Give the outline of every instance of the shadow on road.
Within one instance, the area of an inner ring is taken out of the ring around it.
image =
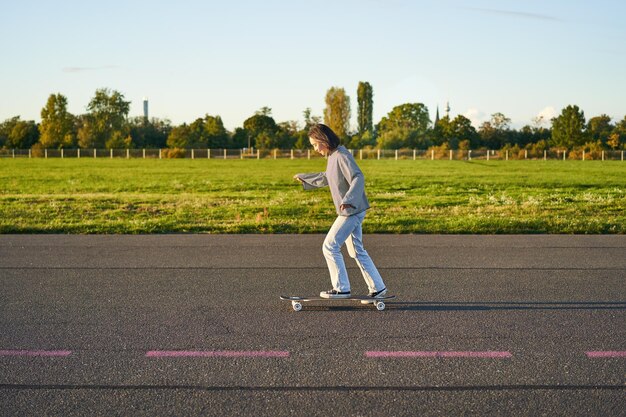
[[[387,304],[387,309],[415,311],[481,311],[504,310],[626,310],[626,302],[621,301],[613,302],[507,302],[428,302],[396,302]]]

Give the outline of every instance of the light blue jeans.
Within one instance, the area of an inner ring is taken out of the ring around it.
[[[348,217],[342,216],[337,217],[326,237],[323,246],[323,251],[329,270],[332,284],[334,289],[341,292],[351,292],[349,279],[341,251],[341,247],[345,243],[347,247],[349,255],[355,260],[361,271],[370,292],[376,292],[386,288],[383,280],[372,260],[363,246],[362,239],[362,222],[365,217],[365,211]]]

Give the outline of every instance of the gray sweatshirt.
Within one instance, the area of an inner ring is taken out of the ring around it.
[[[365,194],[364,188],[365,184],[364,176],[350,152],[344,146],[340,146],[328,156],[326,172],[316,173],[304,173],[296,175],[303,181],[304,190],[308,190],[322,187],[329,186],[337,214],[341,216],[350,216],[367,210],[370,206]],[[349,204],[355,208],[348,208],[342,211],[340,209],[341,204]]]

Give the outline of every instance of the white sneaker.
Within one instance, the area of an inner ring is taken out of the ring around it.
[[[387,290],[385,287],[383,290],[376,292],[371,292],[366,296],[372,299],[361,300],[362,305],[363,304],[370,304],[374,303],[376,298],[381,298],[385,296],[387,292]]]
[[[340,292],[336,290],[332,289],[333,290],[323,291],[319,294],[321,298],[326,298],[330,299],[335,298],[350,298],[351,296],[351,292]]]

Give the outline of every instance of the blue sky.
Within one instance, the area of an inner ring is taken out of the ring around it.
[[[468,0],[419,1],[397,0],[245,1],[148,0],[70,1],[0,0],[0,44],[3,58],[0,67],[0,121],[18,115],[27,120],[40,120],[40,112],[50,94],[60,92],[68,98],[71,113],[83,114],[97,87],[120,90],[131,103],[130,116],[142,115],[142,97],[149,97],[151,117],[168,118],[175,124],[192,121],[207,114],[221,116],[227,128],[233,130],[262,106],[269,106],[276,121],[302,120],[302,111],[309,106],[315,115],[322,115],[326,90],[333,86],[345,88],[351,99],[353,120],[356,114],[356,90],[359,81],[369,81],[374,89],[374,118],[375,124],[396,105],[413,102],[425,103],[433,119],[437,104],[442,115],[449,100],[452,117],[463,113],[477,126],[496,112],[504,113],[519,128],[541,113],[550,119],[569,104],[577,104],[588,118],[605,113],[619,121],[626,115],[626,24],[626,2],[619,0],[573,1],[559,0]]]

